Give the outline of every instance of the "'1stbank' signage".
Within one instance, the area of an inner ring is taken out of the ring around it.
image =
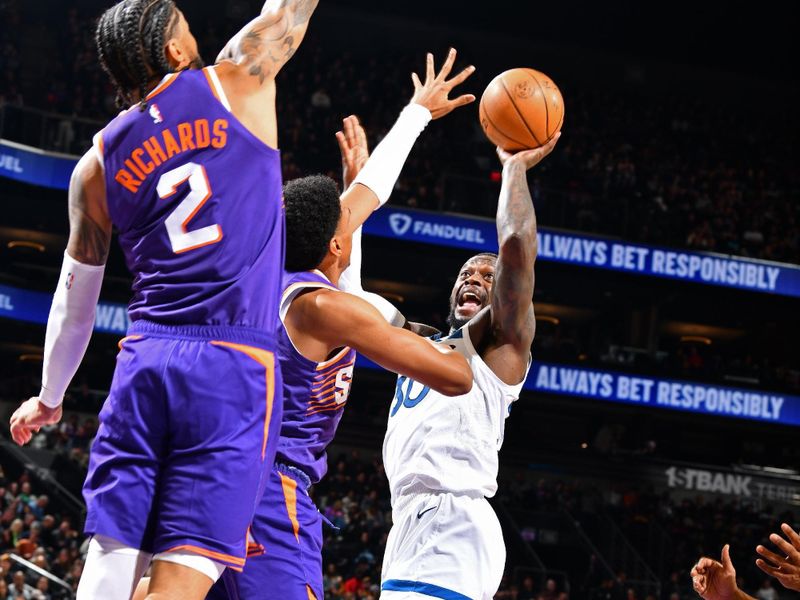
[[[619,241],[540,228],[538,258],[542,260],[618,271],[740,289],[800,297],[800,268],[792,265],[725,256],[710,253],[670,250]],[[383,237],[482,251],[496,252],[498,246],[495,222],[490,220],[396,208],[388,206],[374,213],[364,226],[365,233]]]

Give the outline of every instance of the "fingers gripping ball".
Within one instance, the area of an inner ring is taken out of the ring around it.
[[[480,122],[487,136],[491,142],[509,152],[537,148],[546,144],[562,128],[564,117],[564,106],[562,96],[558,88],[548,76],[536,70],[527,68],[516,68],[504,72],[493,79],[484,92],[480,102],[479,110]]]

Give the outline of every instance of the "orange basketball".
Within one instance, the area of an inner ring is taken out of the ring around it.
[[[538,71],[528,68],[516,68],[504,72],[493,79],[482,95],[479,108],[480,122],[487,136],[491,142],[509,152],[536,148],[545,144],[561,129],[564,118],[564,106],[562,96],[558,88],[549,77]]]

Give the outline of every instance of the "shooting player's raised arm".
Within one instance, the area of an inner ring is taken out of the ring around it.
[[[500,378],[508,383],[517,383],[523,376],[527,369],[530,348],[535,332],[535,317],[532,303],[534,288],[534,265],[538,249],[536,216],[527,182],[527,171],[551,152],[560,134],[544,146],[512,155],[498,148],[498,153],[503,164],[503,181],[497,210],[498,256],[491,302],[491,326],[494,345],[504,350],[496,364],[489,364]]]

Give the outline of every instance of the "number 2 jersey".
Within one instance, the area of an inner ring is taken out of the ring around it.
[[[468,324],[437,341],[461,353],[467,360],[473,373],[474,382],[471,390],[462,396],[448,397],[404,376],[398,376],[395,395],[389,414],[387,430],[383,446],[383,461],[390,488],[393,508],[401,496],[421,493],[444,492],[492,497],[497,490],[498,456],[504,437],[504,426],[513,402],[517,400],[524,381],[516,385],[509,385],[500,380],[476,351],[471,339]]]
[[[216,325],[252,328],[275,334],[284,257],[284,224],[279,153],[254,136],[232,113],[213,67],[168,74],[148,96],[144,112],[136,105],[113,119],[95,138],[95,147],[104,167],[108,210],[134,281],[129,313],[132,321],[143,319],[167,325]]]
[[[278,331],[278,356],[283,378],[283,419],[277,453],[276,462],[300,469],[314,483],[321,481],[327,470],[326,448],[332,441],[349,395],[356,355],[356,351],[348,347],[342,347],[328,360],[318,363],[302,356],[294,346],[284,326]],[[285,319],[291,304],[298,295],[311,289],[325,288],[340,291],[319,271],[314,271],[287,273],[284,277],[280,314],[281,322]]]

